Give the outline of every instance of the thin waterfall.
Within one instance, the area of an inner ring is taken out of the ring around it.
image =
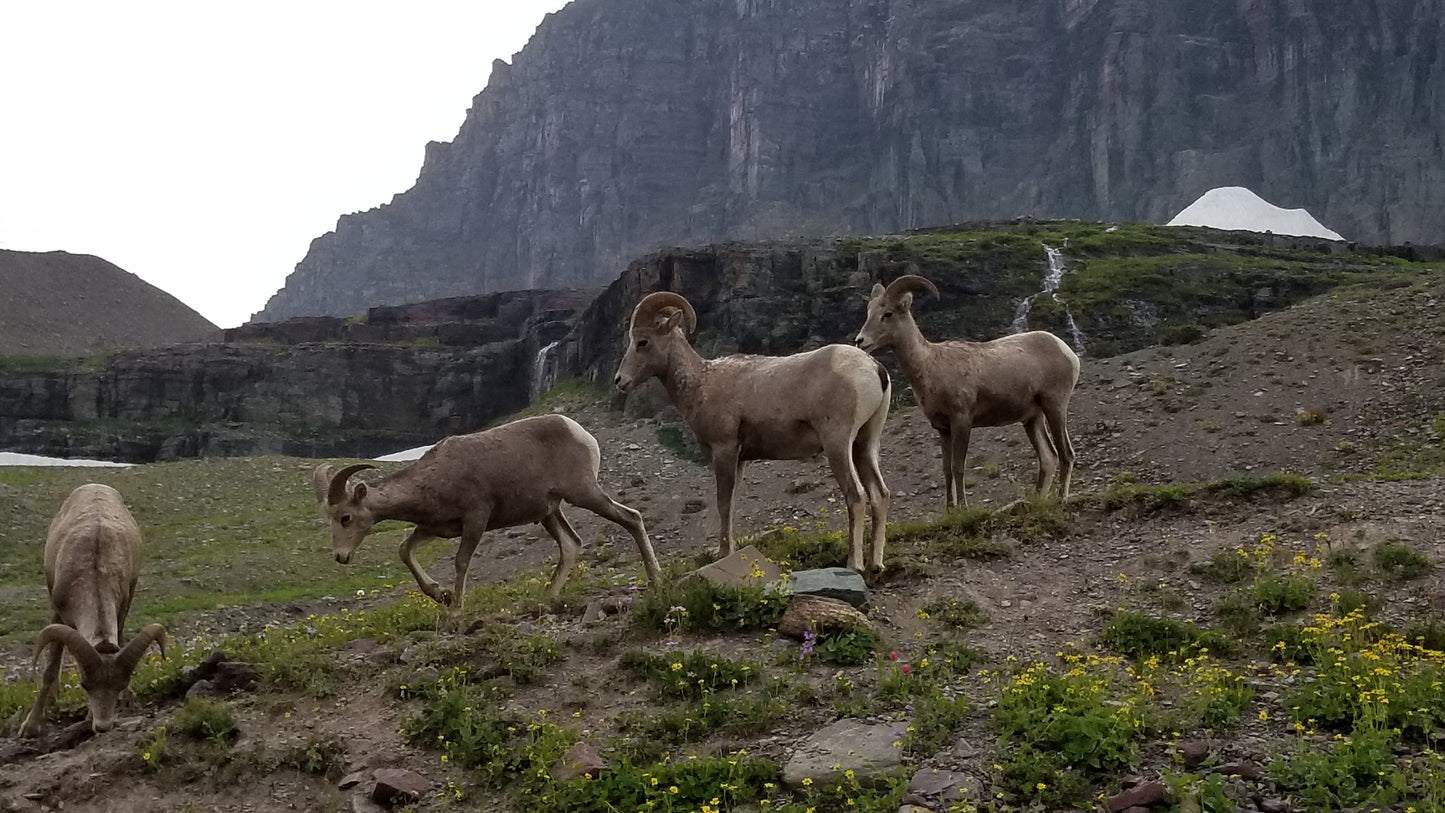
[[[556,371],[553,361],[556,349],[561,341],[553,341],[539,349],[534,360],[530,382],[529,401],[534,401],[549,389],[555,383]]]
[[[1075,351],[1081,354],[1085,351],[1084,337],[1071,312],[1057,294],[1057,290],[1067,269],[1062,250],[1043,244],[1046,254],[1048,270],[1043,281],[1043,290],[1026,298],[1019,303],[1010,327],[1012,333],[1028,331],[1028,319],[1034,299],[1040,295],[1048,293],[1056,303],[1064,306],[1065,324],[1071,338]]]

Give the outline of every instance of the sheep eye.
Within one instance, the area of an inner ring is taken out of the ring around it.
[[[344,526],[349,524],[352,519],[352,515],[348,514],[344,514],[339,519],[340,523]]]
[[[891,318],[893,316],[893,312],[889,311],[883,312],[882,318],[885,319]]]
[[[648,344],[648,339],[642,339],[637,342],[636,347],[637,349],[641,349],[645,348]]]

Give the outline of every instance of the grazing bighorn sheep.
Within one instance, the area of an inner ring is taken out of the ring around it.
[[[490,430],[445,438],[411,464],[370,484],[358,482],[348,491],[348,479],[358,471],[374,467],[369,464],[350,465],[338,470],[322,465],[313,472],[313,485],[326,478],[325,504],[336,560],[345,565],[376,522],[393,518],[416,526],[400,546],[400,556],[425,594],[449,608],[454,619],[460,615],[470,560],[485,531],[538,522],[559,544],[560,557],[546,594],[557,597],[581,549],[581,539],[560,509],[563,501],[590,511],[624,527],[635,538],[649,580],[656,582],[660,571],[640,513],[611,499],[598,484],[601,456],[597,440],[574,420],[557,414],[520,419]],[[445,590],[415,561],[416,546],[434,538],[461,538],[455,558],[455,580],[452,590]]]
[[[711,360],[703,359],[688,341],[698,324],[695,310],[683,296],[672,292],[654,292],[643,298],[633,311],[627,348],[614,380],[625,391],[655,376],[659,379],[691,429],[715,476],[720,527],[720,553],[725,557],[733,552],[732,508],[735,484],[745,461],[805,459],[824,453],[845,499],[849,518],[849,568],[863,572],[864,501],[866,496],[872,522],[870,570],[883,568],[886,519],[891,494],[879,470],[879,443],[890,404],[890,381],[885,367],[856,348],[836,344],[785,357],[735,355]]]
[[[72,491],[49,526],[44,554],[48,589],[52,608],[52,622],[40,632],[35,657],[38,662],[43,653],[47,658],[39,693],[21,728],[21,736],[32,737],[39,733],[46,708],[56,690],[64,648],[75,658],[88,700],[92,729],[99,734],[113,727],[117,699],[128,687],[132,673],[151,644],[156,642],[165,654],[165,628],[159,624],[148,625],[122,649],[119,644],[137,580],[141,556],[141,532],[116,489],[100,484],[85,484]]]
[[[1079,374],[1079,358],[1062,340],[1047,331],[1031,331],[982,342],[957,340],[935,343],[924,339],[910,311],[914,292],[926,290],[938,298],[938,288],[921,276],[903,275],[886,287],[876,283],[871,290],[866,321],[854,342],[868,353],[891,346],[929,423],[939,433],[946,489],[945,508],[968,503],[964,486],[965,460],[972,428],[1022,423],[1040,461],[1036,490],[1046,494],[1057,472],[1062,498],[1067,500],[1075,457],[1067,426],[1067,408]]]

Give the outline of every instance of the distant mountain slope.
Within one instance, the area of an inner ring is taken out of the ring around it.
[[[416,185],[376,209],[341,217],[334,231],[321,235],[256,320],[273,321],[300,315],[354,315],[374,306],[498,291],[606,285],[631,259],[665,246],[848,234],[880,234],[967,221],[1033,217],[1162,223],[1209,188],[1244,185],[1282,208],[1302,207],[1352,240],[1370,244],[1437,243],[1445,201],[1445,0],[1343,0],[1331,4],[1276,0],[1204,3],[1187,0],[1023,0],[1017,3],[896,0],[576,0],[545,19],[512,64],[498,61],[453,141],[429,144]]]
[[[58,251],[41,253],[0,250],[0,355],[58,356],[84,354],[125,347],[154,347],[220,337],[220,328],[174,297],[102,258]]]

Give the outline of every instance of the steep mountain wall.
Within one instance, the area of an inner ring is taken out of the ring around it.
[[[370,306],[509,289],[601,286],[616,277],[628,260],[661,246],[806,235],[864,234],[1020,215],[1161,223],[1211,187],[1242,184],[1279,206],[1303,207],[1348,239],[1380,243],[1435,242],[1445,213],[1445,0],[1347,0],[1326,4],[1281,0],[1198,3],[1187,0],[827,0],[577,0],[546,19],[512,65],[498,61],[454,141],[429,144],[417,184],[385,206],[340,218],[336,230],[320,237],[256,320],[307,314],[350,315]]]

